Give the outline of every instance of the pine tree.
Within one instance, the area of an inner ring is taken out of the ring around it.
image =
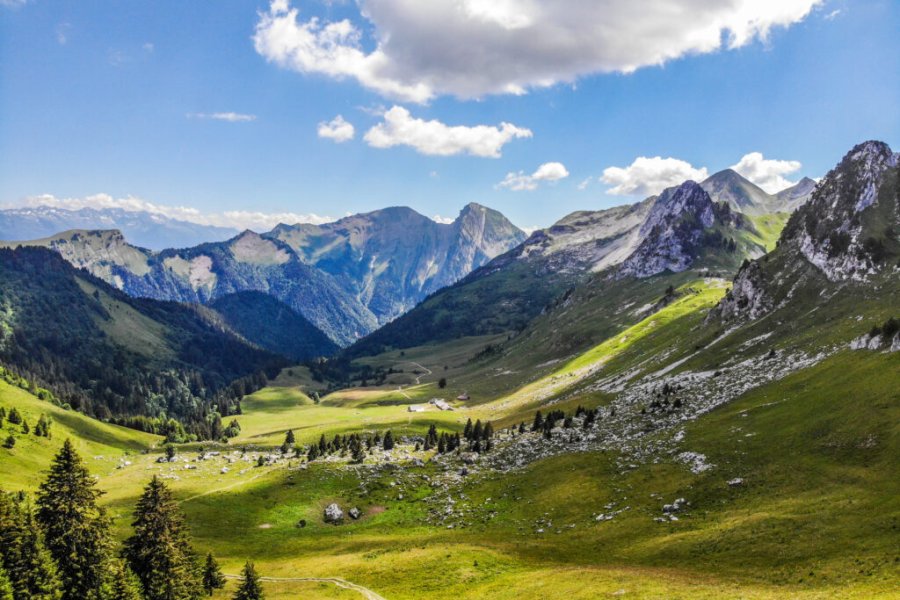
[[[324,455],[327,453],[328,445],[324,434],[322,434],[318,443],[319,455]]]
[[[248,561],[245,565],[242,571],[242,578],[243,580],[235,594],[232,600],[264,600],[265,596],[261,584],[260,578],[254,567],[253,563]]]
[[[217,562],[211,553],[207,553],[203,571],[203,587],[208,595],[212,596],[215,590],[223,588],[225,584],[225,578]]]
[[[121,561],[115,561],[112,571],[111,583],[108,591],[105,597],[108,600],[142,600],[142,596],[140,582],[131,569]]]
[[[170,490],[158,477],[154,476],[147,486],[138,502],[133,523],[134,535],[125,541],[123,554],[141,583],[145,600],[194,600],[202,594],[202,580],[196,554],[191,547],[189,535],[184,523],[183,518]]]
[[[5,439],[5,440],[3,444],[4,448],[11,449],[15,447],[16,441],[15,437],[11,434]]]
[[[11,583],[2,564],[0,564],[0,600],[14,600],[12,584]]]
[[[17,425],[22,423],[23,419],[22,419],[21,415],[15,407],[12,407],[6,419],[10,422],[9,423]]]
[[[471,439],[472,431],[473,424],[472,423],[471,418],[468,418],[466,424],[464,428],[463,435],[467,440]]]
[[[106,573],[111,543],[109,531],[110,524],[104,510],[97,505],[97,500],[102,494],[71,442],[68,438],[54,459],[46,480],[40,486],[36,502],[38,508],[36,516],[47,540],[47,547],[57,564],[64,591],[63,598],[67,600],[86,600],[99,597]]]
[[[544,423],[541,411],[537,411],[535,415],[534,421],[532,427],[533,432],[539,431],[543,428]]]
[[[392,450],[394,447],[394,442],[392,432],[390,429],[385,434],[383,441],[383,449],[386,451]]]
[[[61,591],[55,565],[51,556],[44,545],[40,529],[34,521],[32,509],[22,494],[15,496],[0,491],[0,558],[7,577],[13,588],[13,597],[17,599],[36,600],[57,600],[61,598]]]
[[[284,443],[290,446],[292,446],[296,443],[295,436],[293,430],[289,429],[286,433]]]
[[[26,434],[30,433],[30,427],[27,421],[23,421],[22,426],[22,431],[25,435]]]

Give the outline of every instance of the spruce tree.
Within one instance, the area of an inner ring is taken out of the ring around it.
[[[209,596],[212,596],[215,590],[223,588],[225,584],[225,578],[217,562],[211,553],[207,553],[203,571],[203,588]]]
[[[242,571],[242,581],[232,600],[264,600],[265,596],[261,584],[260,578],[254,567],[253,563],[248,561],[245,565]]]
[[[0,564],[0,600],[14,600],[12,584],[11,583],[2,564]]]
[[[140,582],[131,569],[121,561],[116,561],[113,566],[111,582],[106,597],[109,600],[142,600],[142,596]]]
[[[40,529],[34,521],[32,509],[23,496],[13,497],[0,491],[0,553],[2,553],[2,564],[12,585],[14,598],[29,600],[59,600],[61,596],[61,589],[54,562],[44,545]]]
[[[284,443],[290,446],[292,446],[296,443],[295,436],[293,430],[289,429],[286,434]]]
[[[534,421],[532,427],[533,432],[539,431],[543,428],[544,423],[541,411],[537,411],[535,415]]]
[[[394,449],[394,442],[392,432],[390,429],[385,434],[383,441],[383,449],[386,451]]]
[[[197,557],[190,544],[190,538],[181,513],[170,490],[158,477],[154,476],[147,486],[138,502],[133,523],[134,535],[125,541],[123,555],[140,581],[145,600],[195,600],[202,595],[202,580]]]
[[[56,562],[64,591],[63,600],[87,600],[100,597],[106,572],[110,549],[109,521],[103,509],[97,505],[97,500],[102,494],[71,442],[68,438],[54,459],[46,480],[40,486],[37,498],[37,520],[45,535],[47,548]]]

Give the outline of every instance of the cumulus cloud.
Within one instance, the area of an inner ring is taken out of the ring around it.
[[[507,173],[505,179],[496,186],[499,188],[506,188],[512,191],[532,191],[538,188],[539,184],[544,181],[553,182],[569,177],[569,173],[564,165],[559,162],[549,162],[542,164],[533,174],[527,174],[523,171]]]
[[[268,213],[253,211],[226,211],[218,213],[203,212],[196,208],[185,206],[172,206],[153,203],[133,196],[117,198],[107,194],[98,194],[80,198],[58,198],[52,195],[45,194],[26,198],[13,206],[27,208],[50,207],[68,210],[78,210],[86,208],[99,209],[120,209],[131,212],[144,212],[172,219],[204,225],[261,231],[269,230],[279,223],[307,223],[320,224],[335,221],[331,217],[314,214],[299,214],[291,212]]]
[[[752,152],[743,156],[739,162],[730,168],[737,172],[767,192],[773,194],[796,184],[783,176],[799,170],[803,166],[799,161],[789,160],[777,160],[765,159],[761,152]]]
[[[256,51],[270,62],[304,74],[319,74],[339,80],[352,80],[381,95],[421,104],[443,93],[469,99],[499,93],[524,94],[529,88],[544,87],[598,73],[629,73],[646,66],[659,65],[684,56],[742,47],[756,40],[766,40],[772,28],[787,27],[806,18],[824,0],[656,0],[647,3],[630,0],[600,0],[592,2],[561,0],[359,0],[359,21],[325,21],[315,17],[302,17],[289,0],[272,0],[268,10],[260,13],[253,38]]]
[[[679,185],[687,180],[701,181],[709,177],[706,167],[696,168],[686,161],[673,158],[658,157],[638,157],[627,167],[612,167],[606,168],[600,178],[602,182],[613,187],[607,190],[607,194],[618,195],[629,195],[648,196],[657,194],[668,187]]]
[[[437,223],[442,224],[451,224],[456,220],[451,217],[447,217],[436,214],[430,218]]]
[[[329,122],[320,122],[317,129],[318,136],[322,138],[330,139],[337,143],[342,143],[353,139],[355,135],[355,129],[353,125],[345,120],[341,115],[338,115]]]
[[[10,8],[18,8],[27,4],[31,0],[0,0],[0,6]]]
[[[218,112],[214,113],[189,113],[187,116],[194,119],[215,120],[230,122],[251,122],[256,120],[258,116],[251,114],[246,114],[231,112]]]
[[[505,122],[497,126],[480,125],[474,126],[449,126],[437,120],[428,121],[412,117],[408,110],[399,106],[394,106],[383,114],[383,122],[371,128],[363,137],[370,146],[377,148],[388,148],[399,145],[406,145],[425,155],[447,156],[465,154],[481,157],[499,158],[503,145],[517,138],[532,138],[532,131]]]

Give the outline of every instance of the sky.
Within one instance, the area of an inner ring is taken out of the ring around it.
[[[292,0],[219,2],[171,0],[0,0],[0,206],[123,206],[206,223],[264,230],[280,221],[321,221],[402,204],[439,220],[451,219],[470,201],[498,209],[522,228],[545,227],[574,210],[596,210],[639,200],[686,179],[700,179],[730,166],[772,193],[805,176],[821,177],[857,142],[880,138],[900,151],[900,3],[893,0],[599,0]]]

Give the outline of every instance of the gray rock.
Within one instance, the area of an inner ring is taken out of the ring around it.
[[[324,516],[325,522],[335,524],[343,522],[344,514],[339,505],[335,503],[331,503],[324,509]]]
[[[354,507],[355,508],[351,508],[348,512],[349,516],[354,520],[358,520],[361,516],[361,512],[358,508]]]

